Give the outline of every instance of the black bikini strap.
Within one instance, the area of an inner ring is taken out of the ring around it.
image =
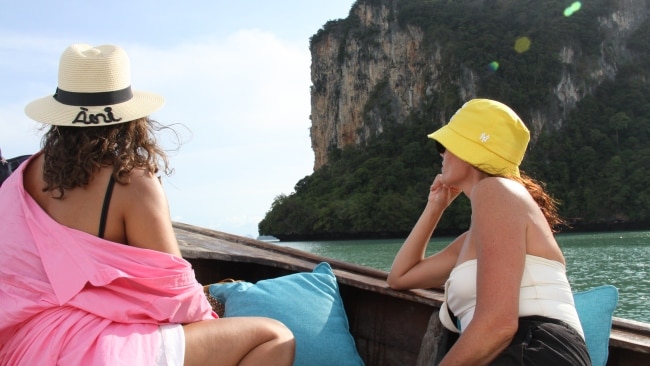
[[[106,223],[108,210],[110,205],[111,198],[115,182],[113,175],[111,174],[108,184],[104,199],[103,205],[101,213],[99,229],[98,238],[104,238],[104,234]]]

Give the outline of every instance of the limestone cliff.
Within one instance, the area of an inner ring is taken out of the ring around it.
[[[450,56],[449,42],[438,42],[441,33],[431,32],[399,14],[408,6],[419,2],[414,0],[358,0],[352,7],[348,18],[329,22],[312,37],[310,47],[312,57],[311,74],[312,81],[311,100],[311,137],[315,158],[315,171],[327,162],[329,150],[353,144],[362,144],[394,123],[403,123],[411,113],[420,113],[433,98],[442,98],[452,89],[455,98],[462,101],[489,93],[481,89],[481,83],[487,76],[475,64],[457,56]],[[616,78],[620,64],[634,59],[636,54],[627,47],[626,41],[649,17],[647,0],[614,0],[598,2],[603,7],[584,31],[597,37],[597,47],[588,50],[579,34],[570,34],[555,47],[551,62],[556,62],[559,66],[548,86],[544,86],[544,94],[551,96],[539,105],[525,106],[518,105],[517,109],[533,132],[533,138],[545,125],[558,129],[580,100],[594,91],[604,80]],[[454,6],[466,6],[468,14],[505,12],[512,2],[501,0],[456,0]],[[520,23],[529,24],[532,33],[544,27],[543,19],[515,19]],[[431,112],[433,120],[432,125],[444,123],[449,117],[449,111],[437,110]],[[529,5],[532,18],[536,6],[545,6],[547,2],[521,1]],[[424,5],[444,7],[446,1],[420,1]],[[480,35],[490,36],[489,30]],[[460,27],[450,32],[463,31]]]

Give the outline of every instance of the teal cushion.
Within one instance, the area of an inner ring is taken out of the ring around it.
[[[608,350],[610,333],[613,313],[618,301],[618,291],[616,287],[609,285],[604,285],[586,291],[574,293],[574,299],[579,318],[585,334],[585,338],[589,354],[594,366],[601,366],[606,364],[608,357]]]
[[[348,365],[352,366],[363,365],[350,332],[347,316],[345,312],[335,276],[329,264],[324,262],[317,265],[311,273],[298,273],[272,279],[259,281],[255,284],[247,282],[239,282],[209,285],[209,293],[225,306],[224,317],[251,316],[263,316],[281,321],[293,332],[296,342],[296,355],[294,365],[324,366],[339,365]]]

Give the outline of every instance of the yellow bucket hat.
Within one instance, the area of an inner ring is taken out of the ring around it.
[[[508,176],[520,176],[519,167],[523,159],[530,137],[529,131],[517,114],[504,104],[493,100],[485,99],[473,99],[464,104],[454,115],[447,124],[435,132],[428,135],[428,137],[438,142],[459,158],[473,166],[489,174]]]

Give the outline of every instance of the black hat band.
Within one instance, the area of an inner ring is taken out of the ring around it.
[[[73,106],[102,106],[113,105],[125,102],[132,99],[133,95],[130,85],[129,87],[119,90],[107,92],[86,93],[70,92],[57,88],[56,93],[52,96],[60,103]]]

